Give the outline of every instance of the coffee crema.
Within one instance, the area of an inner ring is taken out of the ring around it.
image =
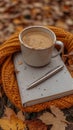
[[[43,49],[51,47],[53,44],[53,42],[51,36],[48,34],[43,33],[45,32],[38,31],[34,32],[36,31],[32,31],[27,33],[23,36],[23,40],[24,44],[25,44],[29,47],[36,49]]]

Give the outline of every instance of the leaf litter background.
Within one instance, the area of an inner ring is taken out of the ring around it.
[[[31,25],[52,25],[63,28],[68,31],[72,32],[73,34],[73,0],[0,0],[0,44],[1,44],[6,40],[8,39],[10,35],[17,31],[21,30],[24,27]],[[57,128],[53,128],[54,126],[52,128],[53,121],[53,117],[54,113],[53,111],[53,116],[50,112],[50,110],[47,110],[50,116],[50,119],[48,115],[48,119],[49,121],[52,116],[52,123],[47,125],[41,122],[37,117],[39,117],[41,120],[40,115],[44,113],[45,113],[45,111],[38,113],[33,113],[27,114],[29,113],[23,113],[14,106],[9,100],[6,96],[2,88],[2,86],[0,86],[0,118],[2,118],[6,116],[7,113],[7,119],[11,119],[11,116],[16,116],[16,118],[20,118],[19,119],[24,121],[26,118],[28,120],[26,121],[25,121],[29,129],[32,130],[50,130],[54,130]],[[72,125],[73,119],[73,107],[70,107],[72,108],[62,110],[65,116],[67,121],[69,121],[69,122],[66,127],[66,129],[65,126],[63,127],[67,130],[73,130],[73,123]],[[19,123],[19,121],[16,125],[16,128],[12,128],[17,130],[22,129],[18,127]],[[54,108],[54,110],[55,112],[56,108]],[[24,126],[21,128],[24,129]],[[18,117],[18,113],[20,113]],[[0,126],[0,128],[1,130],[2,128]],[[46,115],[45,118],[47,119]],[[57,116],[56,114],[55,117]],[[25,119],[23,119],[24,117]],[[59,123],[58,121],[57,123]],[[10,129],[12,129],[11,127]],[[0,125],[1,126],[1,123]]]

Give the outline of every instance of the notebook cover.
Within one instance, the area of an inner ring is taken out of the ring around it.
[[[22,103],[22,105],[26,106],[30,106],[36,104],[44,102],[58,98],[71,94],[73,94],[73,80],[70,74],[62,60],[60,56],[58,55],[57,57],[53,58],[52,57],[51,63],[45,66],[46,67],[36,68],[32,67],[26,64],[23,60],[23,58],[21,52],[14,55],[14,64],[16,72],[16,76],[18,84],[20,94]],[[59,65],[64,65],[64,67],[61,71],[57,73],[53,76],[40,84],[36,87],[32,89],[28,90],[27,89],[30,84],[35,81],[39,78],[43,76],[43,75],[51,70],[57,66]],[[53,52],[56,53],[56,50]]]

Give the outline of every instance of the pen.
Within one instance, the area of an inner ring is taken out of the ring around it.
[[[64,66],[62,65],[60,65],[58,66],[45,74],[40,78],[35,81],[28,86],[27,90],[34,89],[32,88],[36,87],[41,83],[48,79],[52,76],[56,74],[58,72],[63,69]]]

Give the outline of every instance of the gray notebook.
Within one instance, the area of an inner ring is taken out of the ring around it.
[[[23,105],[26,107],[27,106],[31,106],[35,104],[37,104],[51,100],[55,99],[68,95],[73,94],[73,80],[70,74],[62,60],[60,56],[58,56],[54,58],[52,58],[51,63],[44,67],[39,68],[35,68],[27,65],[23,60],[21,53],[22,52],[18,53],[14,56],[14,63],[15,69],[19,72],[15,74],[17,75],[16,76],[18,84],[20,94],[21,98],[22,104]],[[57,66],[59,65],[64,65],[64,67],[61,71],[57,73],[53,76],[40,84],[36,87],[32,89],[28,90],[27,89],[30,84],[38,79],[48,72],[53,69]]]

